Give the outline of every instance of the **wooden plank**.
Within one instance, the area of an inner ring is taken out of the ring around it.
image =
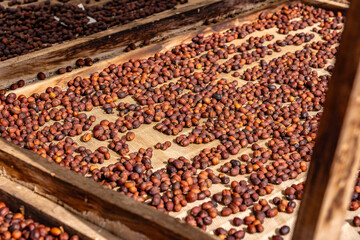
[[[111,224],[105,222],[103,227],[108,230],[110,225],[118,227],[115,230],[120,230],[124,229],[124,225],[135,231],[143,234],[152,239],[216,239],[215,237],[185,223],[181,223],[175,219],[142,203],[136,201],[112,190],[103,188],[97,183],[47,160],[34,153],[19,147],[0,138],[1,151],[0,149],[0,164],[4,169],[5,174],[22,182],[29,184],[44,194],[54,196],[58,200],[88,217],[89,213],[103,219],[112,220]]]
[[[345,10],[349,8],[350,2],[351,1],[345,0],[303,0],[300,2],[304,2],[302,3],[307,4],[315,6],[322,8],[334,10]]]
[[[360,23],[357,15],[360,10],[360,0],[353,0],[350,6],[333,74],[330,83],[324,110],[313,154],[303,198],[293,237],[294,240],[311,239],[338,239],[346,211],[349,203],[360,161],[360,99],[359,95],[360,89]]]
[[[143,19],[136,20],[128,24],[112,28],[95,34],[59,44],[54,44],[52,47],[44,49],[25,55],[10,59],[0,63],[0,89],[7,87],[21,79],[28,83],[36,80],[36,73],[43,72],[52,75],[61,67],[73,65],[76,59],[87,57],[106,59],[123,54],[123,49],[131,43],[141,42],[145,39],[152,39],[156,37],[156,41],[166,38],[176,33],[181,33],[194,27],[202,25],[205,20],[229,14],[242,13],[252,10],[266,7],[275,2],[280,2],[281,0],[222,0],[192,0],[185,4],[177,7],[148,17]]]
[[[5,202],[8,207],[14,212],[23,211],[26,218],[30,218],[38,222],[46,225],[50,227],[63,227],[65,231],[71,235],[77,235],[82,239],[114,240],[119,238],[105,230],[93,224],[81,217],[75,215],[53,202],[16,183],[4,177],[0,177],[0,201]]]
[[[240,26],[245,23],[253,21],[258,18],[258,14],[262,9],[266,8],[265,12],[275,12],[290,2],[286,0],[284,1],[277,1],[273,3],[269,3],[265,4],[260,8],[253,9],[241,14],[234,18],[209,26],[198,26],[197,28],[182,34],[179,36],[176,34],[170,38],[145,47],[110,58],[96,63],[90,67],[76,69],[69,73],[62,75],[56,75],[43,81],[34,82],[11,92],[12,92],[18,95],[22,94],[29,96],[34,93],[39,93],[46,90],[47,87],[52,86],[58,86],[61,88],[66,88],[69,81],[74,79],[76,76],[87,77],[93,73],[102,71],[105,68],[112,64],[119,64],[127,61],[130,59],[143,59],[154,56],[155,53],[160,52],[165,52],[172,49],[173,47],[184,43],[188,43],[195,36],[199,34],[209,35],[215,32],[221,32],[236,26]]]

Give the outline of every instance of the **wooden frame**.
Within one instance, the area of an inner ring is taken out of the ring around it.
[[[124,233],[129,234],[128,228],[141,233],[152,239],[215,239],[214,237],[206,233],[187,224],[178,222],[177,220],[154,209],[146,205],[135,201],[115,191],[103,188],[99,184],[44,159],[33,153],[0,139],[1,150],[0,151],[0,164],[7,176],[14,178],[32,188],[36,188],[36,190],[44,195],[53,196],[64,204],[75,210],[88,219],[95,215],[97,219],[104,218],[112,223],[106,222],[103,227],[111,231],[111,226],[117,226],[112,231],[121,237]]]
[[[358,152],[346,156],[346,159],[339,156],[347,150],[339,148],[350,145],[343,145],[344,142],[357,144],[350,146],[354,148],[358,146],[357,135],[358,124],[355,113],[359,108],[357,99],[354,93],[359,87],[359,57],[360,45],[357,31],[353,31],[354,36],[349,33],[351,29],[359,29],[359,23],[350,19],[354,11],[359,10],[359,0],[353,1],[354,10],[350,11],[348,20],[338,57],[341,61],[336,64],[333,80],[329,91],[323,119],[328,119],[322,121],[318,139],[314,152],[314,158],[309,173],[308,182],[312,182],[305,189],[304,199],[301,205],[299,217],[295,230],[294,239],[324,239],[320,231],[325,231],[327,239],[337,239],[339,232],[339,224],[343,219],[346,204],[353,181],[352,176],[356,168],[351,169],[350,166],[357,166],[359,162]],[[104,228],[118,235],[127,234],[144,234],[153,239],[212,239],[212,236],[163,214],[145,205],[136,202],[110,190],[103,189],[96,183],[90,181],[55,164],[48,162],[37,155],[29,152],[0,139],[1,148],[0,152],[1,166],[7,175],[45,196],[58,201],[89,220],[93,221],[101,216],[104,218]],[[125,54],[107,61],[103,61],[87,69],[79,69],[65,76],[57,76],[52,78],[47,81],[61,85],[78,74],[86,74],[95,69],[101,69],[114,59],[126,59],[129,55]],[[324,5],[324,1],[307,1],[308,2],[331,8],[347,8],[342,3],[334,5],[328,2]],[[155,50],[163,47],[163,45],[152,45],[139,52],[146,55]],[[44,84],[40,82],[34,84],[34,92],[43,90]],[[341,190],[343,197],[335,200],[334,190]],[[344,175],[336,174],[338,169],[344,169]],[[338,81],[340,74],[347,84]],[[334,187],[340,179],[342,182],[341,186]],[[204,28],[200,31],[212,31],[212,28]],[[333,214],[327,215],[330,209],[334,209]],[[342,99],[342,106],[338,104],[338,99]],[[331,149],[325,155],[323,149]],[[319,192],[324,194],[317,194],[318,198],[312,197]],[[339,88],[343,89],[338,96]],[[351,44],[346,44],[352,38]],[[310,208],[313,214],[308,214]],[[345,127],[351,124],[352,128]],[[94,189],[93,193],[87,190]],[[325,221],[327,217],[331,221]],[[324,166],[325,161],[329,164]],[[323,179],[318,177],[323,175]]]
[[[224,19],[221,23],[215,25],[207,26],[200,25],[196,27],[192,25],[195,29],[184,32],[179,32],[170,37],[159,42],[136,50],[131,52],[122,53],[121,55],[100,61],[89,67],[79,68],[72,71],[72,72],[61,75],[55,75],[43,81],[37,81],[16,90],[12,91],[17,94],[21,94],[25,92],[28,94],[37,93],[46,90],[48,85],[55,85],[61,87],[67,87],[67,82],[73,79],[77,76],[88,76],[94,72],[101,71],[113,63],[119,63],[127,61],[130,59],[144,58],[152,56],[157,52],[170,50],[175,46],[189,41],[198,34],[208,34],[214,32],[219,32],[237,26],[240,22],[252,21],[258,18],[253,13],[273,7],[281,6],[285,3],[289,3],[289,0],[277,0],[273,3],[265,2],[263,6],[255,9],[251,8],[237,16],[242,19],[240,20],[232,18],[228,20]],[[9,80],[5,80],[8,82],[13,82]]]
[[[152,42],[159,41],[179,33],[183,33],[203,24],[208,19],[223,17],[230,13],[237,14],[260,8],[275,1],[267,0],[256,1],[240,0],[190,0],[188,3],[178,6],[174,9],[167,10],[144,18],[136,20],[128,24],[114,27],[104,31],[59,44],[55,44],[51,47],[47,48],[1,62],[0,63],[0,89],[9,87],[13,83],[15,83],[21,79],[28,83],[32,82],[37,80],[36,76],[38,72],[43,72],[50,76],[54,75],[59,68],[69,66],[74,66],[76,59],[88,57],[97,58],[104,60],[120,55],[124,53],[123,49],[131,43],[138,43],[150,38]]]
[[[0,201],[5,202],[8,207],[13,211],[22,211],[26,218],[30,218],[41,223],[46,223],[46,225],[51,227],[55,226],[59,227],[60,226],[68,233],[72,235],[77,235],[82,239],[104,239],[115,240],[119,238],[114,235],[79,216],[72,213],[55,203],[35,193],[29,189],[2,176],[0,176]]]
[[[347,10],[349,7],[349,1],[345,0],[329,0],[331,1],[325,0],[302,0],[303,3],[316,6],[327,9],[340,10]]]
[[[360,161],[360,122],[358,114],[360,110],[359,94],[360,90],[360,31],[360,23],[357,15],[360,10],[360,0],[352,0],[348,13],[345,26],[329,88],[322,118],[320,125],[309,171],[303,199],[297,221],[293,238],[294,240],[317,239],[338,239],[340,232],[339,227],[344,220],[345,214],[354,185],[356,175]]]

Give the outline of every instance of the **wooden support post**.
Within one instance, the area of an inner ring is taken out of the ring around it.
[[[350,199],[351,193],[353,191],[355,178],[359,168],[360,158],[360,56],[360,23],[358,16],[360,9],[360,0],[352,0],[347,14],[347,18],[332,77],[330,83],[324,110],[314,150],[303,197],[293,236],[293,240],[325,239],[330,240],[339,238]]]

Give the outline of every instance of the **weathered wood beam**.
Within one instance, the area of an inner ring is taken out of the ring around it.
[[[360,0],[353,0],[347,14],[347,18],[338,53],[333,74],[330,83],[324,110],[318,133],[302,201],[293,237],[294,240],[303,240],[338,239],[354,186],[356,174],[359,170],[360,156],[360,45],[360,23],[358,16],[360,9]]]
[[[216,239],[216,238],[188,224],[180,222],[174,218],[150,207],[145,204],[136,201],[120,193],[110,189],[106,189],[99,184],[93,181],[67,169],[49,161],[34,153],[19,147],[0,138],[0,167],[2,167],[6,175],[24,183],[29,186],[35,187],[37,191],[55,198],[80,213],[85,217],[104,219],[104,224],[101,226],[110,231],[114,231],[114,226],[118,226],[116,230],[121,231],[113,233],[118,234],[123,230],[126,232],[130,229],[135,232],[140,233],[151,239],[194,239],[201,240]]]

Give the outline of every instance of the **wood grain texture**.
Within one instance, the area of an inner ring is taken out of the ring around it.
[[[127,46],[131,43],[141,42],[145,39],[152,39],[156,37],[157,40],[167,38],[169,34],[177,32],[182,34],[193,27],[202,25],[205,20],[229,14],[242,13],[262,7],[275,2],[281,2],[281,0],[191,0],[186,4],[177,6],[177,8],[171,9],[142,19],[136,20],[128,24],[112,28],[95,34],[59,44],[55,44],[51,47],[1,62],[0,63],[0,89],[8,87],[22,78],[27,83],[37,80],[35,75],[39,72],[44,72],[48,75],[53,75],[59,68],[74,64],[75,60],[79,58],[90,57],[94,58],[107,59],[123,53],[123,48]]]
[[[353,0],[349,9],[347,18],[332,77],[330,83],[324,110],[314,150],[298,218],[293,236],[293,240],[322,239],[338,239],[353,188],[360,161],[360,99],[359,95],[360,89],[360,22],[357,16],[360,10],[360,0]]]
[[[180,44],[187,43],[194,37],[199,34],[209,35],[215,32],[221,32],[231,28],[239,26],[247,22],[251,22],[258,18],[259,11],[270,12],[275,12],[279,10],[284,6],[290,2],[286,0],[281,0],[273,3],[264,3],[261,8],[251,9],[244,13],[240,14],[236,18],[232,18],[210,26],[199,26],[184,33],[184,31],[180,36],[180,33],[173,35],[169,38],[142,48],[135,49],[134,51],[122,53],[122,54],[96,63],[90,67],[79,68],[72,71],[72,72],[61,75],[56,75],[43,81],[39,81],[28,84],[23,87],[13,91],[10,91],[18,95],[22,94],[29,96],[34,93],[39,93],[46,90],[47,87],[52,86],[58,86],[61,88],[66,88],[69,81],[74,79],[76,76],[89,77],[92,73],[101,71],[105,68],[112,64],[118,64],[123,63],[131,59],[143,59],[154,56],[155,53],[160,52],[165,52]]]
[[[125,196],[118,192],[108,189],[103,188],[97,183],[60,166],[54,163],[49,162],[38,155],[21,148],[0,138],[0,165],[4,170],[6,175],[25,183],[35,186],[37,190],[44,194],[53,196],[58,200],[85,215],[89,212],[103,218],[116,222],[120,222],[119,229],[124,225],[135,231],[143,234],[152,239],[216,239],[216,238],[186,223],[181,223],[175,219],[148,206]]]
[[[82,239],[115,240],[120,239],[107,231],[91,223],[79,216],[74,215],[67,210],[53,202],[16,183],[4,177],[0,177],[0,201],[5,202],[8,207],[14,212],[23,211],[26,218],[30,218],[40,223],[50,227],[63,227],[64,230],[71,235],[77,235]]]
[[[349,8],[350,2],[351,1],[345,0],[302,0],[303,3],[319,7],[326,9],[337,10],[345,10]]]

